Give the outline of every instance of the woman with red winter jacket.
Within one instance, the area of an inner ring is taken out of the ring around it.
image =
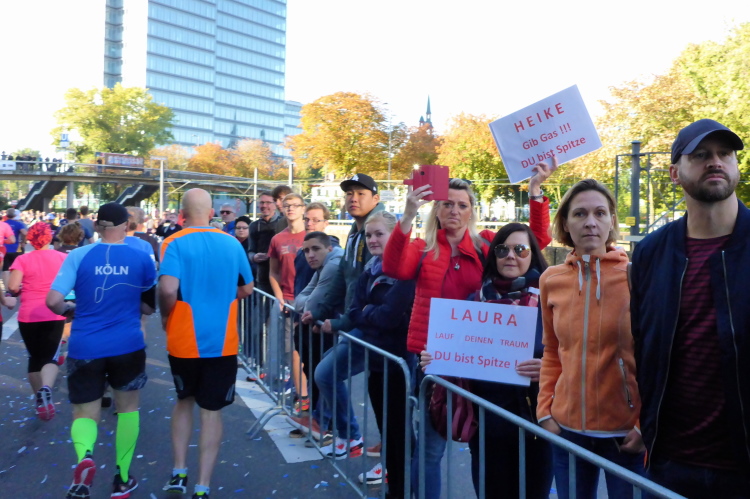
[[[430,201],[423,199],[431,193],[429,184],[409,192],[402,218],[390,237],[383,256],[384,273],[398,280],[417,280],[414,305],[407,340],[407,350],[418,355],[426,347],[430,302],[432,298],[440,298],[464,300],[481,286],[483,266],[489,243],[495,237],[492,231],[478,232],[476,228],[475,197],[468,182],[460,179],[450,179],[448,200],[435,201],[425,223],[425,239],[410,240],[412,225],[419,208]],[[550,166],[542,162],[534,168],[537,173],[530,181],[529,190],[531,201],[531,227],[542,249],[552,240],[547,232],[549,224],[549,200],[541,195],[541,184],[558,166],[555,158]],[[425,464],[425,498],[439,499],[441,483],[440,464],[445,448],[445,441],[427,419],[425,434],[420,437],[426,440]],[[419,470],[418,449],[414,449],[411,470],[413,491],[417,494]],[[418,370],[417,388],[422,379],[422,373]]]

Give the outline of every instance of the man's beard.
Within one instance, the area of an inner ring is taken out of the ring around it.
[[[730,197],[737,187],[739,179],[739,175],[733,178],[723,172],[712,171],[706,173],[699,179],[695,181],[687,181],[677,174],[684,192],[694,199],[701,202],[708,203],[713,203],[725,200]],[[704,178],[715,173],[721,173],[727,181],[727,185],[708,185],[704,182]]]

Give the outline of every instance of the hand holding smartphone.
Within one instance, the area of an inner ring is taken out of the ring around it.
[[[440,165],[421,165],[418,170],[414,170],[412,179],[404,179],[404,184],[411,185],[414,190],[429,183],[431,194],[422,198],[428,201],[437,200],[448,200],[449,176],[449,167]]]

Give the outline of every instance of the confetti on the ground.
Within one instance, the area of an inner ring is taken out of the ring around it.
[[[40,482],[41,484],[45,483],[48,477],[48,475],[45,475],[41,482]]]

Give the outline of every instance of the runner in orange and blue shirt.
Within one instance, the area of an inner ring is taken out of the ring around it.
[[[162,244],[158,291],[163,325],[167,334],[167,349],[178,398],[173,413],[172,439],[175,458],[171,478],[163,490],[183,493],[187,492],[187,476],[186,455],[192,431],[192,413],[195,403],[201,408],[200,471],[193,498],[208,499],[210,480],[218,452],[222,432],[221,409],[234,401],[234,387],[237,373],[238,331],[238,300],[249,295],[253,288],[253,277],[246,253],[235,237],[208,225],[213,213],[210,195],[203,189],[191,189],[184,195],[181,213],[186,218],[186,228],[166,238]],[[221,255],[217,265],[216,255]]]

